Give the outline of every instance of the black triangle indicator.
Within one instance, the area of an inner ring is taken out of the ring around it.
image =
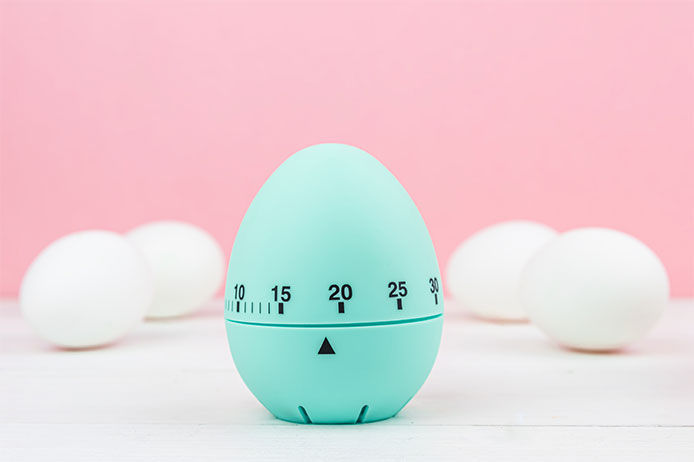
[[[318,353],[319,355],[326,354],[335,354],[335,352],[331,345],[326,337],[323,342],[320,348]]]

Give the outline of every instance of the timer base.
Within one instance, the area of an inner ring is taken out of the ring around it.
[[[244,382],[262,404],[279,419],[299,423],[330,424],[347,424],[371,422],[390,418],[399,412],[416,393],[425,381],[434,363],[440,343],[443,315],[423,320],[388,324],[375,324],[352,327],[327,326],[291,327],[240,323],[226,320],[227,333],[234,362]]]

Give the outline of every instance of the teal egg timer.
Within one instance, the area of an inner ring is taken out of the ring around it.
[[[358,148],[340,144],[322,144],[306,148],[290,157],[266,181],[249,207],[236,236],[230,260],[225,297],[225,322],[232,356],[243,381],[262,404],[279,419],[301,423],[360,423],[386,419],[398,413],[424,383],[435,361],[440,342],[443,318],[443,303],[437,259],[426,226],[411,198],[393,175],[373,157]]]

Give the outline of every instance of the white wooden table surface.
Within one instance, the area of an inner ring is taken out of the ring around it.
[[[148,460],[237,460],[254,459],[287,460],[431,459],[480,460],[694,460],[694,301],[674,300],[658,326],[647,338],[621,354],[586,354],[559,349],[529,324],[492,324],[468,318],[448,302],[441,351],[431,376],[418,395],[396,418],[372,424],[344,426],[309,426],[276,421],[249,393],[235,370],[226,342],[221,301],[215,301],[193,317],[181,320],[145,323],[121,342],[108,348],[74,352],[57,350],[40,341],[21,318],[15,300],[0,302],[0,461],[49,460],[53,461]]]

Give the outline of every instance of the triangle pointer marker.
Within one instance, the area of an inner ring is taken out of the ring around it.
[[[335,354],[335,352],[328,340],[326,336],[318,352],[319,355],[326,354]]]

